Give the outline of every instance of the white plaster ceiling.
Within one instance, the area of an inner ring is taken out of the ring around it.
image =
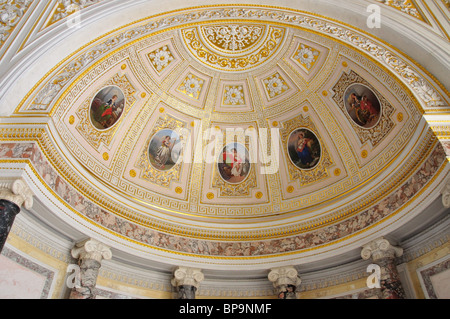
[[[143,260],[172,265],[186,264],[216,270],[266,269],[276,265],[303,264],[312,269],[326,264],[334,265],[355,259],[362,244],[384,234],[399,238],[418,229],[414,218],[437,200],[447,173],[445,153],[422,117],[423,110],[435,108],[418,88],[414,76],[430,84],[442,105],[446,105],[445,45],[433,49],[433,64],[425,52],[441,41],[434,32],[393,10],[383,16],[383,29],[367,28],[366,1],[334,1],[286,1],[274,7],[269,3],[247,1],[241,6],[210,6],[186,8],[183,2],[123,1],[101,2],[84,10],[77,28],[69,28],[62,22],[41,30],[24,50],[29,56],[12,65],[4,78],[6,91],[2,98],[14,115],[3,120],[24,128],[42,129],[44,137],[35,150],[48,164],[48,170],[28,173],[42,199],[33,216],[75,240],[83,235],[97,237],[113,247],[119,259],[135,256],[138,265]],[[209,129],[224,132],[228,128],[242,129],[261,138],[264,129],[281,134],[275,140],[281,146],[271,145],[280,167],[272,174],[263,174],[261,160],[249,165],[249,170],[227,180],[216,163],[195,162],[194,156],[174,167],[157,167],[154,162],[158,145],[169,130],[184,129],[194,136]],[[107,88],[114,88],[124,97],[124,107],[116,121],[102,124],[91,112],[95,98],[109,99]],[[376,109],[374,122],[364,125],[347,112],[347,96],[351,89],[369,94]],[[302,129],[319,148],[312,148],[314,164],[302,164],[287,146]],[[220,45],[220,31],[229,35],[238,30],[239,36],[250,35],[236,51]],[[435,80],[416,63],[423,63],[443,85]],[[417,33],[427,39],[418,42]],[[410,28],[398,25],[403,20]],[[233,64],[237,57],[243,64]]]

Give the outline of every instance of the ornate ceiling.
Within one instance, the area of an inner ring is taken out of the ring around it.
[[[189,8],[152,16],[103,33],[53,66],[22,100],[1,130],[3,140],[0,149],[3,163],[26,164],[38,191],[59,218],[120,250],[171,263],[192,263],[204,268],[231,265],[238,267],[267,267],[279,263],[295,263],[308,258],[318,259],[362,245],[367,239],[387,233],[418,214],[420,207],[436,197],[448,171],[445,150],[421,115],[448,106],[448,91],[425,70],[387,43],[359,29],[323,16],[298,10],[262,6],[225,5]]]

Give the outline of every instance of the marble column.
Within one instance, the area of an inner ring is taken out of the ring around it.
[[[174,272],[174,276],[171,282],[173,286],[177,288],[177,299],[195,299],[196,292],[200,284],[204,279],[204,275],[200,269],[180,266]]]
[[[405,299],[405,294],[401,284],[397,268],[395,264],[395,258],[399,257],[404,253],[402,248],[391,245],[389,241],[381,237],[363,246],[361,253],[362,258],[365,260],[371,259],[373,263],[380,267],[380,297],[383,299]]]
[[[297,299],[296,289],[301,283],[301,279],[299,278],[297,270],[291,266],[273,268],[268,275],[268,279],[272,282],[274,287],[277,291],[278,299]]]
[[[72,289],[69,299],[95,299],[95,288],[98,275],[102,260],[106,259],[107,260],[111,259],[112,255],[110,248],[94,239],[87,239],[75,245],[71,252],[73,257],[77,259],[80,270],[79,284]]]
[[[23,206],[27,209],[31,209],[33,202],[33,193],[26,183],[21,179],[17,179],[15,180],[4,180],[0,182],[0,252],[2,251],[16,216],[20,211],[21,207]]]

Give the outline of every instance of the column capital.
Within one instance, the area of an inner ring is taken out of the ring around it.
[[[297,287],[301,284],[301,279],[299,278],[297,270],[292,266],[282,267],[272,268],[268,275],[268,279],[272,282],[274,287],[278,289],[281,289],[289,285]]]
[[[361,256],[365,261],[371,258],[375,261],[385,258],[393,258],[402,256],[403,252],[402,248],[391,245],[387,239],[380,237],[367,244],[362,247]]]
[[[0,181],[0,199],[7,200],[17,205],[19,208],[23,206],[27,209],[31,209],[33,202],[33,193],[27,184],[23,179],[6,179]]]
[[[112,253],[109,247],[98,241],[94,239],[86,239],[76,244],[72,249],[71,253],[74,258],[88,260],[86,259],[94,260],[100,263],[104,259],[108,260],[112,258]]]
[[[201,270],[201,269],[185,267],[183,266],[179,266],[174,272],[174,277],[171,281],[172,285],[176,287],[183,286],[193,286],[198,289],[198,288],[200,284],[204,279],[204,275]]]

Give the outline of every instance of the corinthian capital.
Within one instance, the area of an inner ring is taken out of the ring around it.
[[[268,279],[272,282],[274,287],[278,289],[283,288],[289,285],[296,287],[301,284],[301,280],[298,276],[298,272],[295,268],[291,266],[286,266],[288,267],[283,267],[273,268],[268,275]]]
[[[108,260],[112,258],[112,253],[109,247],[98,241],[94,239],[88,239],[81,242],[77,243],[71,252],[73,257],[77,259],[86,260],[94,260],[100,263],[104,259]]]
[[[31,209],[33,202],[33,193],[27,184],[21,179],[17,179],[13,180],[4,180],[0,181],[0,199],[7,200],[14,203],[19,207],[23,206],[27,209]]]
[[[383,258],[391,258],[400,257],[403,253],[403,249],[399,247],[393,246],[389,243],[390,242],[382,237],[377,239],[376,239],[369,243],[363,246],[361,253],[361,257],[365,260],[367,260],[372,257],[373,262]]]
[[[199,287],[200,283],[200,282],[204,280],[204,275],[201,271],[200,269],[185,267],[181,266],[176,269],[174,273],[174,277],[171,281],[172,285],[176,287],[181,286],[193,286],[197,288]]]

